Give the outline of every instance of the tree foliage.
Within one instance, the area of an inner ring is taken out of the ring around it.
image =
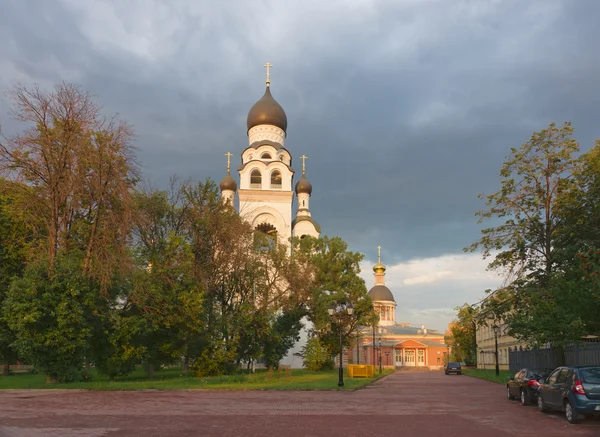
[[[528,142],[518,149],[512,149],[510,158],[501,166],[501,190],[486,197],[486,208],[477,213],[481,221],[489,219],[501,223],[483,230],[481,239],[470,246],[468,250],[482,249],[484,257],[495,256],[489,267],[493,269],[506,268],[507,278],[505,286],[493,292],[483,303],[481,309],[484,319],[501,320],[508,325],[510,334],[529,343],[540,345],[549,343],[560,346],[588,335],[600,335],[598,295],[596,254],[600,248],[599,216],[600,208],[600,146],[599,142],[588,152],[578,156],[579,146],[573,137],[573,129],[569,122],[558,128],[553,122],[548,128],[534,134]]]

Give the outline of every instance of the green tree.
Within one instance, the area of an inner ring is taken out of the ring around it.
[[[464,250],[473,251],[481,249],[485,258],[498,251],[490,265],[491,269],[504,268],[516,279],[531,278],[541,280],[548,278],[557,267],[556,244],[563,223],[560,208],[562,196],[569,191],[573,184],[573,175],[578,171],[579,161],[575,155],[579,150],[579,144],[572,138],[573,130],[569,122],[558,128],[553,122],[548,128],[533,134],[530,140],[518,149],[511,149],[511,155],[501,168],[501,190],[488,196],[480,195],[486,202],[486,208],[477,212],[479,223],[488,220],[504,222],[482,230],[482,238]]]
[[[464,361],[468,364],[476,363],[477,359],[476,330],[479,310],[465,303],[463,306],[456,308],[457,312],[457,316],[452,322],[450,328],[450,336],[448,340],[452,343],[454,356],[457,361]]]
[[[307,302],[309,320],[313,323],[314,335],[318,336],[320,341],[328,347],[331,353],[339,349],[339,330],[342,330],[343,344],[348,345],[350,336],[354,333],[359,326],[372,326],[378,319],[367,291],[364,281],[360,276],[360,262],[365,257],[361,254],[349,251],[347,243],[338,237],[324,236],[318,239],[307,237],[295,242],[294,257],[301,262],[308,261],[314,267],[314,286],[311,297]],[[328,314],[328,309],[332,302],[343,303],[352,303],[354,310],[352,317],[346,317],[342,326],[336,325]]]
[[[49,277],[48,262],[36,262],[27,267],[22,278],[13,281],[4,304],[4,312],[8,326],[16,336],[14,344],[20,354],[28,359],[38,369],[48,375],[49,381],[68,382],[82,379],[84,363],[93,329],[92,315],[96,309],[97,297],[97,289],[90,280],[82,275],[80,267],[81,257],[66,258],[62,256],[55,260],[55,267],[52,278]]]
[[[14,208],[14,200],[7,192],[9,183],[0,178],[0,363],[3,363],[3,375],[8,375],[11,362],[15,362],[18,358],[17,350],[12,346],[15,339],[14,334],[9,328],[2,311],[3,303],[7,296],[11,281],[15,278],[22,276],[26,259],[26,238],[27,232],[23,222],[18,219],[18,215]]]

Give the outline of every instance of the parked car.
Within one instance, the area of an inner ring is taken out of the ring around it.
[[[600,414],[600,366],[564,366],[554,370],[546,380],[542,382],[538,391],[538,408],[542,413],[550,409],[564,411],[568,423],[576,423],[589,414]]]
[[[521,405],[528,405],[537,402],[538,392],[540,385],[540,381],[543,381],[547,377],[550,372],[542,370],[524,368],[519,371],[508,381],[506,386],[508,399],[520,399]]]
[[[461,364],[458,362],[448,362],[445,367],[445,374],[448,375],[451,373],[456,373],[457,375],[461,375]]]

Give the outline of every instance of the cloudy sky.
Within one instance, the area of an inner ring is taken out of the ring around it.
[[[155,186],[162,187],[173,173],[185,178],[221,180],[225,170],[225,152],[238,156],[247,144],[245,121],[249,109],[264,91],[264,62],[272,62],[272,93],[289,115],[286,146],[295,157],[307,154],[307,174],[314,187],[310,209],[326,234],[344,237],[352,249],[366,254],[363,273],[368,286],[372,286],[371,266],[376,260],[376,245],[383,245],[383,262],[389,266],[387,279],[398,303],[397,319],[444,330],[458,304],[478,301],[485,289],[496,287],[502,279],[487,271],[479,254],[463,254],[462,249],[477,239],[480,231],[473,213],[482,206],[476,194],[498,189],[498,171],[506,154],[551,122],[571,121],[584,151],[600,133],[600,56],[598,51],[600,2],[593,0],[488,1],[418,0],[281,0],[161,1],[141,0],[0,0],[0,89],[5,90],[15,83],[48,87],[64,79],[92,92],[108,111],[118,112],[135,126],[143,173]],[[8,101],[0,96],[0,121],[6,134],[18,128],[8,118]]]

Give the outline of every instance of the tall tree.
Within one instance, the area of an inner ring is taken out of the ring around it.
[[[9,94],[14,104],[12,114],[15,119],[30,126],[23,133],[10,137],[4,136],[0,144],[0,171],[11,180],[21,182],[14,187],[19,188],[23,206],[35,219],[41,248],[45,249],[48,265],[51,270],[60,251],[67,252],[73,248],[83,252],[82,268],[85,275],[98,279],[106,286],[114,272],[127,265],[126,248],[133,205],[131,191],[136,179],[136,166],[131,141],[132,131],[129,125],[115,116],[105,117],[90,95],[72,84],[59,83],[52,92],[47,92],[36,86],[31,89],[20,86],[15,87]]]
[[[464,250],[473,251],[481,249],[484,257],[491,256],[493,252],[498,251],[490,265],[491,269],[506,268],[508,274],[517,279],[530,279],[543,280],[551,275],[557,266],[556,243],[563,221],[560,211],[560,199],[572,186],[574,173],[578,170],[579,162],[575,155],[579,150],[579,144],[572,138],[573,130],[570,123],[565,123],[559,128],[553,122],[548,128],[533,134],[530,140],[518,149],[512,148],[510,157],[502,166],[500,173],[501,179],[501,189],[495,193],[479,197],[485,199],[486,208],[477,212],[479,223],[488,220],[504,222],[482,230],[482,238]]]

